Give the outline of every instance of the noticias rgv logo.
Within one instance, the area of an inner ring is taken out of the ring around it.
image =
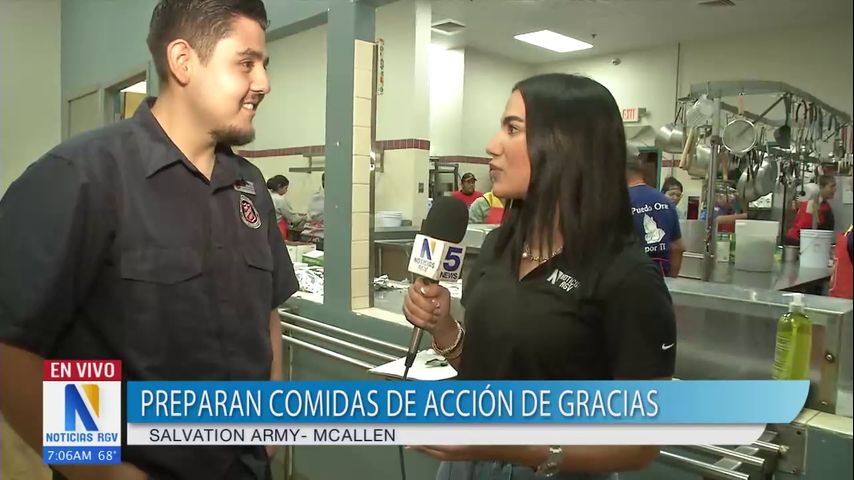
[[[45,360],[43,368],[42,399],[42,458],[45,464],[115,464],[121,462],[121,396],[121,360],[93,359],[78,360],[67,359],[63,360]]]
[[[99,403],[100,405],[100,392],[98,384],[81,384],[78,389],[77,385],[71,384],[65,385],[65,431],[77,431],[77,421],[78,417],[86,431],[99,431],[98,427],[95,421],[96,417],[100,418]],[[84,400],[84,396],[88,401],[88,406]]]
[[[435,249],[436,241],[428,238],[424,238],[421,249],[420,257],[429,261],[432,261],[433,252]]]

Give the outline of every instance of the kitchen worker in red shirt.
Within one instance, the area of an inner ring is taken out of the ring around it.
[[[475,189],[476,182],[477,180],[473,173],[467,172],[462,177],[460,185],[460,190],[452,192],[452,196],[464,202],[467,207],[471,207],[472,203],[477,199],[483,195],[483,194]]]
[[[793,226],[789,229],[784,240],[787,245],[800,245],[800,234],[802,229],[834,230],[834,216],[829,201],[835,196],[836,188],[836,182],[834,177],[827,175],[821,175],[818,180],[818,185],[808,184],[804,186],[805,194],[797,212]]]

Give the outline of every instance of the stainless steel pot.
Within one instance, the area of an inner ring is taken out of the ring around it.
[[[760,197],[767,195],[773,191],[777,185],[779,174],[779,166],[777,160],[771,156],[766,154],[759,169],[759,171],[756,177],[756,187]]]
[[[659,128],[656,132],[655,141],[655,146],[664,152],[669,153],[682,153],[685,139],[682,127],[673,123],[669,123]]]
[[[704,144],[696,145],[695,153],[692,161],[688,168],[688,172],[691,177],[698,178],[704,178],[708,175],[709,164],[711,160],[711,146]]]
[[[772,192],[776,185],[779,173],[779,167],[776,159],[766,154],[761,163],[757,162],[750,162],[739,179],[736,190],[739,197],[745,204],[752,202]]]

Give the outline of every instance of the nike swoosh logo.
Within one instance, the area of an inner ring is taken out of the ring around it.
[[[661,349],[665,351],[670,349],[671,348],[676,344],[674,343],[670,343],[672,344],[662,344]]]

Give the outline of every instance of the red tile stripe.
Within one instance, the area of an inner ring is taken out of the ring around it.
[[[258,158],[282,156],[312,155],[314,156],[323,155],[325,151],[325,145],[310,145],[304,146],[257,150],[238,150],[237,153],[242,156],[248,158]],[[413,149],[422,150],[429,150],[430,146],[430,140],[410,138],[406,139],[383,140],[376,142],[379,148],[386,151],[391,150]]]
[[[487,157],[464,156],[458,155],[452,156],[441,156],[436,158],[439,163],[449,163],[472,164],[488,164],[491,158]]]

